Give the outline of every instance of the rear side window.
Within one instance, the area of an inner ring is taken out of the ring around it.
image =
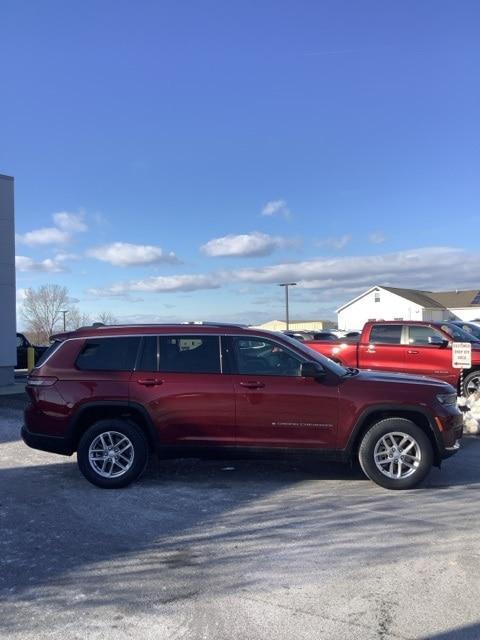
[[[55,341],[46,349],[38,360],[35,366],[37,368],[43,365],[46,360],[61,346],[62,342],[57,340],[58,341]]]
[[[220,341],[218,336],[211,335],[203,336],[175,336],[169,335],[159,337],[159,371],[164,372],[191,373],[221,373],[220,354]]]
[[[401,345],[402,325],[374,325],[371,329],[369,342],[372,344],[394,344]]]
[[[141,337],[133,336],[131,337],[119,337],[91,339],[87,339],[77,359],[76,364],[77,368],[81,370],[110,371],[130,371],[134,369],[139,345]]]

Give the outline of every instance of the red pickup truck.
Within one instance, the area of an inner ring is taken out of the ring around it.
[[[383,371],[390,371],[428,376],[448,382],[468,395],[480,389],[480,340],[451,323],[420,322],[416,321],[376,321],[366,323],[359,338],[334,341],[305,341],[306,345],[320,353],[345,366]],[[472,368],[463,372],[463,390],[460,389],[460,370],[452,367],[452,342],[470,342],[472,346]]]

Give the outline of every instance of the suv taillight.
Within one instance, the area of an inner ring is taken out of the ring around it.
[[[34,376],[36,377],[31,377],[27,378],[27,386],[35,387],[46,386],[51,386],[55,384],[59,379],[55,377],[38,376]]]

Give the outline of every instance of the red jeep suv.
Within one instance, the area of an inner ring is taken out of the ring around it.
[[[453,387],[442,381],[402,374],[366,371],[344,367],[287,336],[235,325],[199,324],[192,325],[96,326],[54,336],[54,342],[27,379],[28,400],[22,437],[33,448],[69,455],[76,451],[80,470],[89,481],[103,488],[125,487],[144,471],[151,451],[164,457],[211,454],[213,449],[218,456],[256,454],[314,453],[320,459],[351,461],[358,459],[367,477],[389,489],[411,489],[424,479],[432,465],[440,466],[441,460],[458,450],[463,424]]]

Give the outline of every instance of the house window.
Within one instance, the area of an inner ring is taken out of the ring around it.
[[[376,290],[374,293],[374,301],[377,302],[375,303],[380,302],[380,291]]]

